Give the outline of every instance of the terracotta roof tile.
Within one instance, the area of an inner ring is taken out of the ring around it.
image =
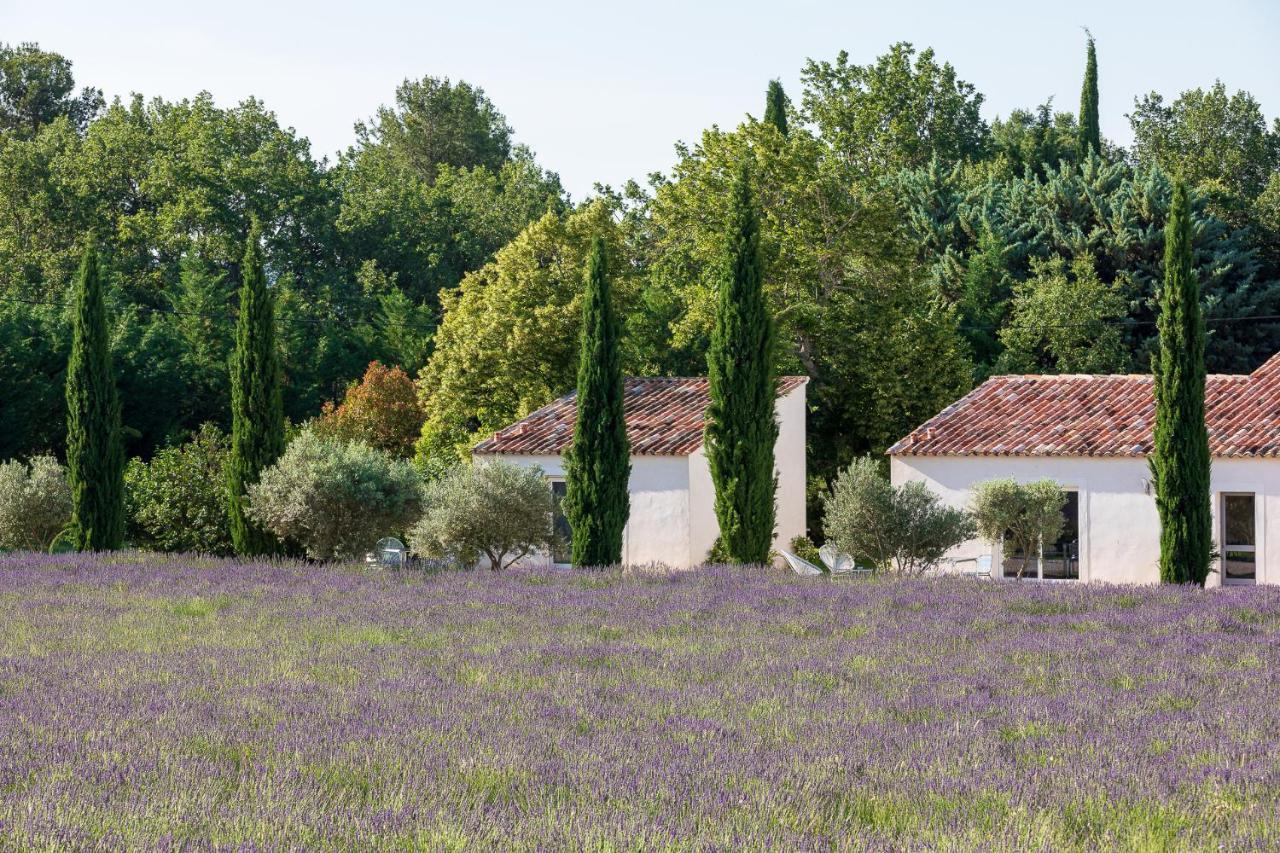
[[[690,455],[702,445],[705,410],[709,403],[708,380],[704,378],[626,378],[624,382],[624,412],[632,455]],[[472,451],[477,454],[515,454],[558,455],[570,445],[576,417],[576,392],[572,392],[541,408],[476,445]],[[779,378],[779,397],[789,393],[807,382],[805,377],[788,376]]]
[[[1154,399],[1150,375],[995,376],[899,441],[887,451],[892,455],[1101,456],[1145,456],[1151,451]],[[1206,417],[1212,454],[1217,457],[1280,457],[1280,353],[1250,375],[1209,375],[1206,384]]]

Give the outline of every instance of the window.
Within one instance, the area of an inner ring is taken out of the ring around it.
[[[1223,494],[1222,499],[1222,563],[1224,584],[1250,584],[1256,582],[1255,499],[1254,493],[1244,494]]]
[[[1045,545],[1042,575],[1044,579],[1067,580],[1079,580],[1079,493],[1075,491],[1067,491],[1067,503],[1063,507],[1064,525],[1057,542]]]
[[[554,505],[554,514],[553,518],[554,528],[558,541],[553,547],[551,555],[554,564],[565,565],[570,564],[572,559],[571,553],[572,529],[562,510],[561,505],[566,493],[566,484],[564,480],[554,480],[550,482]]]
[[[1042,562],[1037,566],[1034,558],[1027,563],[1022,577],[1055,580],[1079,580],[1079,491],[1066,491],[1067,500],[1063,508],[1063,528],[1057,542],[1045,543]],[[1003,575],[1007,578],[1016,578],[1023,562],[1023,555],[1020,549],[1007,544],[1003,564]]]

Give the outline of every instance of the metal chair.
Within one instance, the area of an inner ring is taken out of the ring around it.
[[[951,567],[953,572],[970,577],[992,579],[992,566],[993,560],[991,554],[983,554],[975,557],[956,559],[951,560]]]

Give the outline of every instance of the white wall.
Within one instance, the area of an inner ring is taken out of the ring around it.
[[[778,485],[776,500],[777,525],[773,550],[790,549],[790,542],[794,537],[805,535],[807,530],[806,513],[806,421],[807,413],[806,386],[802,385],[778,400],[779,435],[775,450]]]
[[[688,456],[638,455],[631,456],[630,497],[630,517],[624,533],[623,561],[630,565],[662,563],[674,568],[687,568],[702,564],[720,532],[714,510],[714,490],[705,453],[701,448]],[[775,450],[775,466],[778,478],[774,549],[789,548],[790,539],[806,532],[806,416],[805,389],[803,385],[777,400],[779,435]],[[541,467],[550,478],[563,478],[565,465],[561,456],[512,454],[501,457],[518,464]],[[531,561],[549,565],[550,555],[539,555]]]
[[[1011,477],[1023,482],[1047,477],[1080,494],[1080,580],[1116,583],[1158,583],[1159,523],[1153,496],[1148,493],[1149,470],[1146,458],[897,456],[891,458],[891,478],[895,485],[915,480],[924,482],[950,506],[968,507],[973,485],[997,477]],[[1255,535],[1258,551],[1258,582],[1280,583],[1280,548],[1267,549],[1268,540],[1280,543],[1280,460],[1217,459],[1213,463],[1211,482],[1215,523],[1215,541],[1220,541],[1218,514],[1222,492],[1251,492],[1255,494]],[[992,544],[974,541],[956,548],[952,556],[963,557],[995,552]],[[1209,585],[1216,585],[1221,577],[1216,573],[1210,575]]]
[[[630,459],[631,473],[629,480],[630,516],[624,532],[623,561],[631,565],[661,562],[673,567],[686,567],[702,560],[706,549],[694,560],[690,560],[690,498],[689,467],[685,456],[632,455]],[[564,478],[564,459],[557,455],[527,455],[505,454],[501,458],[525,467],[539,466],[550,479]],[[525,562],[541,565],[550,565],[550,554],[541,554]],[[481,455],[475,458],[480,461],[497,457]]]

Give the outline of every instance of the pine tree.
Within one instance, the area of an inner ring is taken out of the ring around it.
[[[276,461],[285,449],[280,370],[276,346],[273,301],[267,290],[257,224],[251,228],[241,269],[242,282],[234,352],[231,361],[232,409],[231,457],[229,467],[228,497],[232,539],[236,552],[243,555],[263,555],[278,552],[279,544],[272,535],[253,524],[245,515],[247,486],[257,482],[261,471]]]
[[[68,478],[72,494],[71,544],[81,551],[101,551],[118,549],[122,545],[124,529],[124,457],[121,439],[120,405],[112,369],[102,281],[96,253],[91,245],[84,253],[75,290],[71,349],[66,376]]]
[[[1098,154],[1102,154],[1102,149],[1099,119],[1099,100],[1095,43],[1091,34],[1086,29],[1087,39],[1087,59],[1081,97],[1078,133],[1078,146],[1081,163],[1085,160],[1090,150]]]
[[[1150,461],[1161,528],[1160,573],[1162,582],[1204,584],[1210,567],[1212,544],[1210,485],[1210,455],[1205,417],[1205,328],[1201,313],[1199,285],[1192,268],[1190,212],[1185,184],[1177,181],[1165,234],[1165,271],[1157,324],[1159,343],[1153,358],[1155,403],[1154,445]]]
[[[774,125],[785,139],[788,134],[788,127],[786,109],[788,100],[780,81],[775,79],[769,82],[766,98],[766,107],[763,119],[765,123]]]
[[[623,533],[629,514],[629,447],[624,418],[624,388],[619,347],[620,327],[613,309],[603,238],[596,237],[592,243],[585,274],[580,356],[577,380],[577,416],[573,440],[566,462],[566,492],[563,508],[572,531],[572,561],[575,566],[603,566],[621,563]]]
[[[773,370],[775,331],[763,290],[757,214],[754,209],[747,165],[741,164],[733,187],[715,322],[708,357],[710,402],[705,429],[705,446],[715,491],[715,507],[724,554],[733,562],[766,563],[774,536],[776,479],[774,449],[778,434],[775,412],[777,383]]]

